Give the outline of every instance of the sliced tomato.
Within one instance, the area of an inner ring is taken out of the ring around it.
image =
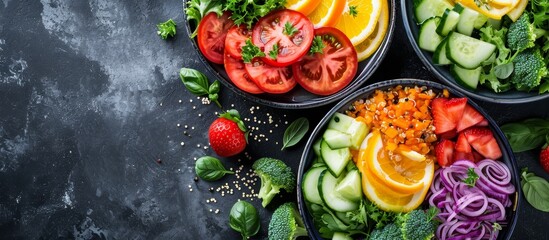
[[[296,62],[309,51],[314,35],[314,29],[313,25],[307,17],[301,13],[293,10],[284,9],[282,10],[274,11],[259,19],[258,23],[253,28],[252,40],[254,44],[260,48],[266,55],[263,59],[267,64],[274,66],[288,66]],[[271,52],[276,53],[276,57],[274,59]],[[277,47],[279,51],[272,50]],[[289,33],[290,28],[292,33]]]
[[[247,39],[251,38],[252,34],[253,33],[249,30],[247,28],[243,23],[241,26],[233,26],[228,32],[225,41],[225,51],[233,57],[238,58],[240,59],[242,56],[241,51],[242,53],[242,46],[244,46]]]
[[[292,66],[296,81],[305,89],[317,95],[329,95],[339,91],[349,84],[356,74],[358,66],[356,50],[346,35],[336,28],[329,27],[315,28],[315,36],[320,36],[323,42],[324,46],[322,53],[308,54],[303,56],[301,60]]]
[[[251,63],[246,63],[245,68],[250,77],[256,84],[260,89],[268,93],[278,94],[287,92],[294,88],[297,83],[296,82],[293,75],[292,70],[290,66],[284,67],[278,67],[272,66],[267,64],[259,58],[254,58]]]
[[[233,57],[227,52],[224,56],[224,66],[227,73],[230,79],[236,87],[246,92],[253,94],[258,94],[263,92],[253,81],[249,76],[245,69],[244,63],[242,59]]]
[[[197,30],[197,40],[199,48],[202,54],[210,61],[219,64],[223,64],[224,60],[223,56],[224,52],[225,40],[228,30],[234,25],[233,21],[229,19],[230,13],[226,12],[219,18],[216,13],[212,12],[208,14],[201,20]]]

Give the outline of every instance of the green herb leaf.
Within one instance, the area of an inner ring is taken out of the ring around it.
[[[318,53],[323,54],[323,50],[325,46],[321,36],[315,36],[311,45],[309,52],[309,54],[314,55],[312,54]]]
[[[230,120],[236,123],[241,131],[245,132],[249,131],[248,130],[246,126],[242,120],[239,113],[236,109],[230,109],[224,113],[220,114],[220,117]],[[246,138],[248,134],[245,134]]]
[[[303,117],[297,119],[288,126],[284,133],[283,140],[283,145],[282,150],[288,147],[292,146],[296,144],[304,137],[307,132],[309,128],[309,122],[307,118]]]
[[[349,14],[354,17],[357,17],[358,13],[357,6],[349,6]]]
[[[229,218],[229,224],[232,229],[238,232],[240,232],[243,239],[248,239],[248,238],[257,234],[260,228],[260,222],[259,215],[255,207],[251,204],[243,200],[241,200],[236,202],[233,206],[230,211]]]
[[[536,118],[528,119],[521,122],[511,123],[505,124],[501,126],[501,130],[502,130],[509,141],[513,151],[517,153],[530,150],[535,149],[541,146],[545,141],[545,137],[549,132],[549,121],[542,119]]]
[[[220,85],[219,81],[216,80],[210,85],[208,90],[210,94],[215,94],[219,93],[220,89]]]
[[[185,12],[187,16],[188,21],[194,20],[196,24],[196,27],[193,33],[191,33],[190,38],[194,38],[196,36],[199,23],[204,16],[211,12],[215,12],[219,16],[223,15],[222,8],[222,1],[218,0],[189,0],[186,4]]]
[[[535,208],[541,211],[545,212],[549,212],[549,182],[543,178],[539,177],[532,173],[530,173],[526,170],[523,170],[521,177],[521,184],[524,195],[527,201]]]
[[[232,12],[231,18],[235,23],[237,25],[245,24],[249,29],[260,18],[272,11],[283,7],[286,1],[282,0],[274,0],[254,1],[232,0],[226,0],[224,4],[224,10]]]
[[[284,33],[286,35],[291,37],[292,36],[298,32],[298,29],[293,26],[290,22],[286,22],[284,26],[283,34]]]
[[[209,90],[208,84],[209,86],[208,80],[205,75],[198,71],[198,70],[187,68],[181,68],[180,73],[180,77],[186,88],[192,93],[200,96],[205,95],[209,93],[208,88]]]
[[[169,37],[174,37],[176,33],[176,23],[171,19],[170,19],[165,22],[157,24],[157,29],[158,27],[157,34],[161,36],[161,38],[165,40],[166,39]]]
[[[273,49],[269,51],[269,57],[273,59],[274,60],[276,60],[278,56],[279,48],[279,47],[278,43],[277,43],[273,45]]]
[[[463,182],[470,187],[474,187],[479,177],[477,173],[476,173],[474,168],[468,168],[467,174],[467,178],[464,179]]]
[[[514,67],[513,63],[512,62],[504,64],[494,66],[494,73],[498,79],[506,79],[513,73]]]
[[[226,170],[220,160],[216,158],[209,156],[205,156],[200,158],[196,161],[195,167],[195,171],[198,176],[202,179],[208,181],[215,181],[221,178],[226,174],[234,174],[234,172]]]
[[[260,48],[256,46],[252,43],[250,39],[247,39],[244,46],[242,46],[242,58],[245,63],[249,63],[256,57],[264,57],[265,55],[265,53],[260,50]]]

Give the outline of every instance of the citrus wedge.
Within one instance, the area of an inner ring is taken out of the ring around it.
[[[365,40],[374,32],[380,15],[381,14],[382,2],[387,0],[347,0],[345,7],[335,26],[349,37],[354,47]]]
[[[316,28],[328,26],[333,26],[336,24],[339,17],[343,12],[345,5],[346,0],[321,0],[317,7],[309,14],[307,16],[314,26]]]
[[[477,6],[477,1],[473,0],[457,0],[454,2],[459,3],[472,9],[490,18],[498,20],[511,11],[516,7],[520,0],[513,0],[507,5],[502,6],[495,4],[490,1],[484,2]]]
[[[366,59],[372,55],[379,47],[383,41],[385,37],[388,28],[389,18],[389,12],[388,5],[387,1],[382,1],[382,5],[380,15],[374,31],[367,39],[355,46],[356,52],[357,50],[358,61],[362,61]]]
[[[308,15],[315,10],[315,8],[319,5],[321,1],[315,0],[287,0],[285,6],[287,9],[291,9],[302,13],[305,15]]]

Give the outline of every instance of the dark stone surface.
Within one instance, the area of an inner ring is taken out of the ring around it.
[[[176,73],[181,66],[205,70],[183,29],[182,1],[90,1],[50,0],[34,1],[2,0],[0,7],[0,239],[238,239],[239,235],[228,227],[228,215],[230,208],[246,188],[224,196],[215,189],[226,183],[233,188],[234,175],[217,182],[194,181],[194,158],[214,154],[207,146],[207,128],[219,109],[213,104],[204,104],[185,90]],[[254,129],[246,154],[232,158],[222,159],[226,166],[249,171],[253,159],[265,156],[283,159],[296,170],[304,143],[280,152],[283,131],[287,123],[306,115],[314,126],[331,106],[299,111],[273,109],[245,101],[232,92],[222,90],[221,101],[224,106],[237,108]],[[408,77],[436,80],[425,69],[410,47],[399,19],[391,50],[371,82],[394,78]],[[515,105],[498,105],[479,102],[500,124],[529,117],[549,117],[548,101]],[[525,200],[519,210],[520,217],[513,239],[549,239],[546,223],[549,215],[533,209]],[[262,215],[262,227],[258,239],[265,237],[270,213],[282,202],[295,200],[295,194],[284,194],[263,210],[257,200],[252,201]],[[179,25],[176,38],[165,42],[156,35],[156,24],[172,17]],[[527,166],[542,177],[549,178],[539,167],[536,157],[538,150],[516,155],[519,167]],[[251,187],[258,192],[259,183]],[[206,201],[215,197],[215,203]]]

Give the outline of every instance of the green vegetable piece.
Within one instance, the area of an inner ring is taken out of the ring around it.
[[[273,59],[274,60],[276,60],[278,56],[279,48],[279,47],[278,43],[273,45],[273,49],[269,51],[269,57]]]
[[[508,34],[507,35],[507,43],[511,50],[518,51],[522,51],[528,48],[535,46],[534,40],[535,42],[534,26],[530,23],[529,19],[528,14],[523,14],[519,19],[510,25]]]
[[[402,215],[397,215],[397,221],[400,225],[400,227],[402,234],[402,238],[405,240],[430,240],[434,235],[438,223],[434,219],[433,212],[437,211],[426,211],[421,209],[417,209]]]
[[[354,17],[356,18],[358,14],[357,7],[358,6],[349,6],[349,14]]]
[[[549,212],[549,182],[543,178],[537,176],[533,173],[528,173],[527,169],[523,169],[521,176],[521,184],[524,195],[527,201],[535,208],[541,211],[545,212]]]
[[[218,0],[189,0],[186,4],[185,12],[187,16],[188,21],[194,20],[196,24],[196,27],[193,33],[188,37],[194,38],[197,34],[198,25],[204,16],[211,12],[215,12],[219,16],[223,15],[222,8],[222,1]]]
[[[275,210],[272,215],[270,222],[269,221],[268,236],[269,240],[293,240],[301,236],[308,236],[308,233],[305,227],[302,219],[294,203],[290,202],[282,205]]]
[[[245,63],[249,63],[256,57],[264,57],[265,55],[265,53],[261,51],[261,49],[252,43],[250,39],[247,39],[244,46],[242,46],[242,58]]]
[[[189,68],[181,68],[179,74],[181,79],[188,91],[195,95],[200,96],[207,95],[210,100],[216,103],[218,107],[222,108],[218,100],[218,93],[220,90],[220,83],[216,80],[210,86],[207,78],[204,74],[197,70]]]
[[[370,240],[396,240],[403,239],[402,234],[399,227],[394,223],[390,223],[381,229],[374,229],[370,235]]]
[[[467,174],[467,178],[466,178],[462,181],[467,185],[471,187],[474,187],[476,185],[476,181],[477,181],[479,177],[477,173],[476,173],[474,168],[468,168]]]
[[[241,200],[236,202],[233,206],[230,211],[229,218],[229,224],[232,229],[236,231],[241,233],[242,239],[245,240],[252,236],[256,235],[260,228],[260,221],[258,212],[254,206],[248,202],[243,200]]]
[[[544,59],[541,55],[539,49],[535,48],[525,50],[517,54],[513,61],[514,67],[514,71],[511,77],[511,83],[515,85],[518,90],[529,91],[539,86],[542,78],[544,78],[548,75],[548,71]]]
[[[504,63],[506,64],[496,65],[494,68],[494,73],[498,79],[505,79],[507,78],[513,73],[514,67],[512,63]]]
[[[284,33],[286,35],[291,37],[292,36],[298,32],[298,29],[293,26],[290,22],[286,22],[284,26],[283,34]]]
[[[510,144],[512,149],[514,153],[522,152],[538,148],[545,143],[545,139],[547,134],[549,134],[549,121],[543,119],[537,118],[533,118],[531,119],[527,119],[521,122],[509,123],[502,125],[501,129],[508,140]]]
[[[315,36],[313,39],[313,41],[309,51],[309,54],[312,55],[316,53],[323,54],[323,50],[325,46],[321,36]]]
[[[286,149],[285,148],[293,146],[299,142],[305,135],[308,131],[309,127],[309,122],[307,118],[303,117],[297,119],[289,125],[286,129],[284,133],[283,140],[283,145],[282,150]]]
[[[271,158],[260,158],[254,162],[252,167],[255,173],[259,176],[261,180],[261,184],[260,191],[258,194],[258,198],[262,199],[262,206],[266,207],[271,201],[280,191],[280,189],[284,189],[288,192],[293,192],[296,187],[296,178],[290,167],[286,165],[283,161],[277,159]]]
[[[223,11],[231,11],[231,18],[235,23],[237,25],[245,24],[248,28],[252,28],[253,24],[258,21],[258,19],[264,16],[270,12],[274,10],[282,8],[286,2],[285,0],[269,0],[259,1],[237,0],[225,0]]]
[[[161,36],[161,38],[165,40],[166,39],[170,37],[174,37],[176,33],[176,23],[171,19],[170,19],[165,22],[157,24],[157,29],[158,27],[157,34]]]
[[[215,181],[220,179],[226,174],[234,174],[234,172],[225,169],[225,168],[219,159],[209,156],[205,156],[197,159],[195,166],[195,171],[198,176],[202,179],[208,181]]]

